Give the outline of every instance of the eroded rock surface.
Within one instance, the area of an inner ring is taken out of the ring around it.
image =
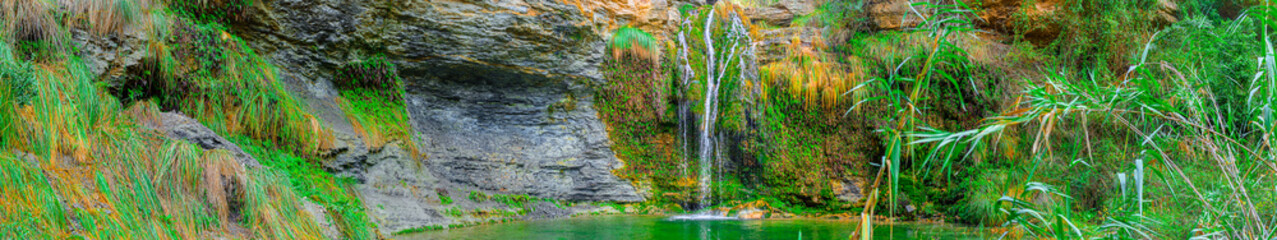
[[[584,201],[642,201],[631,185],[610,172],[622,165],[610,150],[606,133],[593,108],[592,86],[603,82],[598,69],[604,45],[597,20],[607,18],[581,12],[581,7],[552,0],[496,1],[439,1],[267,0],[253,6],[244,24],[236,24],[236,32],[281,68],[281,79],[309,103],[315,115],[336,131],[340,142],[323,165],[335,174],[360,180],[358,189],[371,217],[388,233],[421,226],[453,224],[465,219],[441,213],[455,206],[466,210],[484,205],[442,205],[438,191],[451,192],[455,200],[470,191]],[[340,65],[380,54],[396,64],[406,86],[405,102],[415,133],[414,142],[427,159],[415,159],[394,143],[382,149],[369,149],[357,140],[343,112],[332,103],[337,92],[329,82]]]
[[[746,8],[745,15],[755,23],[761,22],[773,26],[789,26],[796,17],[808,15],[814,12],[818,4],[816,0],[783,0],[770,5],[754,8]]]

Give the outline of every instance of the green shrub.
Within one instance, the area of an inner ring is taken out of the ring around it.
[[[403,84],[401,79],[394,64],[381,55],[349,63],[338,68],[334,76],[333,82],[334,86],[340,90],[363,90],[376,93],[386,101],[403,101]]]
[[[11,48],[0,46],[0,98],[7,100],[5,103],[14,104],[20,106],[29,104],[31,100],[35,97],[36,91],[35,79],[30,72],[30,65],[24,61],[18,61],[13,59],[13,54]]]
[[[242,136],[235,136],[230,139],[251,155],[255,157],[261,164],[281,173],[280,176],[286,177],[291,188],[298,195],[325,207],[329,214],[328,218],[332,220],[341,232],[349,239],[374,239],[376,234],[372,231],[376,228],[369,219],[358,195],[353,189],[354,179],[339,178],[324,170],[317,163],[318,159],[306,159],[277,149],[272,143],[258,141]]]
[[[166,2],[170,10],[180,15],[202,22],[229,23],[241,22],[247,18],[246,13],[254,4],[258,4],[256,0],[161,0]]]
[[[441,205],[450,205],[453,203],[453,199],[448,195],[445,193],[438,193],[437,196],[439,197]]]
[[[484,193],[479,191],[470,191],[470,193],[468,197],[472,201],[481,203],[486,201],[490,199],[491,197]]]
[[[491,199],[496,202],[502,203],[507,206],[513,208],[520,209],[525,208],[525,204],[533,199],[526,195],[514,195],[498,194],[492,196]]]

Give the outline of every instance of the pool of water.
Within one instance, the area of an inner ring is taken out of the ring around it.
[[[788,239],[847,239],[859,223],[852,221],[815,220],[675,220],[662,216],[584,216],[575,218],[527,221],[423,232],[399,236],[394,238],[410,240],[457,239],[662,239]],[[974,229],[938,224],[897,224],[875,226],[874,239],[984,239],[990,237],[978,235]]]

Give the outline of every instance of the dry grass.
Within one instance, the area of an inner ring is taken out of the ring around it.
[[[43,49],[31,49],[58,52],[68,49],[70,28],[81,29],[99,36],[123,34],[128,31],[148,31],[154,27],[151,20],[153,9],[156,5],[150,0],[7,0],[0,3],[0,31],[12,39],[9,44],[31,43],[44,44]]]
[[[55,5],[45,0],[6,0],[0,2],[0,19],[7,34],[16,41],[36,41],[43,40],[50,41],[56,45],[62,45],[63,41],[60,34],[62,26],[58,24],[53,12]]]
[[[380,149],[393,140],[388,133],[377,127],[367,120],[357,114],[351,113],[345,114],[356,132],[364,142],[369,149]],[[344,98],[335,96],[334,101],[344,109],[351,109],[353,108],[349,102]]]
[[[286,178],[262,169],[246,170],[222,151],[204,151],[189,143],[165,138],[160,134],[144,130],[139,126],[158,124],[159,109],[154,103],[143,102],[127,109],[104,90],[83,61],[73,57],[55,58],[42,62],[29,62],[18,57],[9,45],[0,43],[0,88],[0,156],[0,193],[7,197],[0,199],[0,239],[82,238],[87,239],[205,239],[219,237],[271,239],[315,239],[321,236],[316,223],[306,216]],[[189,111],[206,123],[217,123],[224,134],[227,129],[273,141],[287,141],[304,138],[312,146],[323,146],[323,140],[301,132],[318,134],[320,127],[316,119],[300,113],[302,108],[285,95],[281,98],[266,93],[281,93],[285,90],[273,78],[267,64],[249,53],[234,52],[226,56],[232,59],[221,79],[203,82],[223,91],[214,99],[187,106],[200,111]],[[69,35],[62,26],[51,27],[6,21],[6,28],[58,36]],[[14,101],[10,79],[29,79],[34,84],[29,102]],[[121,19],[114,13],[98,13],[107,16],[85,21],[108,32],[126,28],[129,23],[109,19]],[[6,16],[22,11],[50,6],[38,1],[4,1]],[[38,21],[46,15],[33,14]]]
[[[849,97],[863,96],[868,88],[856,88],[863,80],[864,73],[859,67],[859,62],[854,56],[849,59],[852,64],[846,65],[828,60],[826,54],[818,49],[819,45],[806,47],[798,37],[794,37],[787,49],[786,59],[763,66],[758,70],[765,83],[785,88],[788,93],[799,97],[810,107],[821,106],[828,110],[839,107],[840,101]],[[811,42],[819,43],[824,41],[818,39]],[[749,88],[755,86],[745,85]],[[765,88],[768,86],[759,86]],[[769,91],[760,91],[765,93]]]
[[[245,195],[244,191],[248,181],[245,169],[225,150],[210,150],[203,154],[204,170],[202,176],[204,197],[216,212],[223,227],[231,225],[229,220],[240,218],[234,215],[242,206]]]
[[[71,14],[66,25],[71,26],[79,24],[84,24],[81,28],[89,29],[92,33],[101,35],[122,33],[132,27],[148,22],[145,18],[149,17],[148,13],[153,6],[151,0],[58,0],[60,6],[65,6]]]
[[[612,34],[612,38],[609,42],[609,48],[612,59],[632,58],[651,62],[651,65],[659,65],[661,53],[659,44],[656,39],[650,34],[639,29],[631,27],[622,27]]]

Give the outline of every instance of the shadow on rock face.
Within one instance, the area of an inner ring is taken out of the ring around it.
[[[587,79],[528,74],[498,66],[441,63],[427,69],[404,71],[407,93],[406,104],[415,129],[422,139],[419,143],[423,152],[430,156],[429,167],[437,176],[451,183],[497,192],[570,200],[603,201],[641,201],[631,185],[612,174],[611,170],[621,167],[609,147],[603,125],[598,119],[585,86]]]

